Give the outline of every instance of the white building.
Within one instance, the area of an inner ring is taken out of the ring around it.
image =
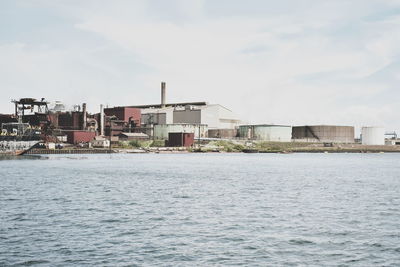
[[[106,148],[110,147],[110,140],[100,136],[96,136],[95,139],[90,142],[91,147],[96,148]]]
[[[204,106],[194,106],[188,105],[184,107],[176,108],[173,113],[173,123],[185,123],[204,124],[208,125],[208,129],[233,129],[238,126],[241,122],[237,115],[230,110],[218,104],[208,104]]]
[[[203,124],[207,125],[209,129],[233,129],[238,126],[241,122],[237,115],[230,110],[218,104],[208,104],[204,102],[199,102],[199,104],[195,103],[183,103],[174,105],[170,104],[165,107],[147,107],[142,109],[142,124],[146,125],[155,124]]]

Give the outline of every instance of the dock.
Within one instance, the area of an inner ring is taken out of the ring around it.
[[[25,154],[33,155],[31,154],[107,154],[114,153],[114,150],[106,149],[33,149],[29,151]]]

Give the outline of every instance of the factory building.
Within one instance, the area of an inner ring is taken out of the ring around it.
[[[364,145],[385,145],[385,129],[382,127],[362,127],[361,134],[361,138],[363,146]]]
[[[92,131],[77,130],[73,130],[71,131],[64,131],[64,132],[67,136],[67,142],[71,144],[88,143],[95,139],[96,133]]]
[[[113,116],[118,120],[123,121],[128,124],[129,124],[130,127],[136,127],[140,126],[141,116],[141,110],[137,108],[127,107],[115,107],[111,108],[105,108],[104,110],[104,114],[109,117],[113,117]]]
[[[230,110],[218,104],[207,104],[205,105],[197,106],[191,105],[181,106],[174,109],[173,114],[173,123],[182,123],[201,124],[207,124],[209,129],[235,129],[242,121]]]
[[[265,141],[278,142],[290,142],[292,134],[292,126],[276,125],[240,125],[239,128],[239,137],[244,139],[255,140]]]
[[[207,124],[209,129],[235,129],[242,121],[230,110],[218,104],[208,104],[205,102],[198,102],[196,103],[181,103],[169,104],[164,107],[159,107],[158,105],[148,106],[143,106],[142,111],[141,109],[142,117],[141,115],[142,126],[148,125],[184,123],[189,124]],[[135,106],[140,108],[142,106]]]
[[[168,140],[169,134],[170,133],[193,133],[196,139],[199,138],[205,138],[207,137],[208,129],[207,125],[195,124],[165,124],[163,125],[154,125],[154,139],[161,140]]]
[[[355,137],[354,131],[354,127],[350,126],[341,126],[319,125],[315,125],[313,126],[294,126],[292,130],[292,137],[293,141],[304,142],[313,142],[336,143],[354,143]]]
[[[163,81],[161,84],[161,104],[132,106],[130,107],[141,109],[141,123],[142,127],[148,127],[153,125],[176,124],[203,124],[207,125],[209,129],[235,129],[242,121],[230,110],[218,104],[209,104],[206,102],[194,102],[172,103],[166,103],[166,85]]]

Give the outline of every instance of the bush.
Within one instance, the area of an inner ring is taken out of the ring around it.
[[[163,140],[155,140],[150,143],[150,147],[165,147],[165,141]]]
[[[129,141],[128,145],[135,148],[139,148],[143,146],[142,145],[139,140],[133,140]]]
[[[210,145],[220,147],[223,151],[230,152],[241,152],[246,148],[241,144],[237,144],[232,142],[226,141],[220,140],[222,141],[214,141],[209,143]]]

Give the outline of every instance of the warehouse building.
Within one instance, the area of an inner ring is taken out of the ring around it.
[[[268,125],[243,125],[239,126],[239,137],[244,139],[255,140],[265,141],[278,142],[291,142],[292,130],[292,126],[276,125]]]
[[[196,103],[179,103],[167,105],[164,107],[159,107],[159,105],[147,106],[141,110],[142,115],[141,117],[142,125],[172,124],[182,123],[189,124],[204,124],[208,125],[209,129],[235,129],[242,121],[230,110],[218,104],[208,104],[205,102],[198,102]]]
[[[207,104],[200,106],[187,105],[183,107],[178,107],[174,109],[173,116],[173,123],[183,123],[200,124],[204,124],[208,125],[209,129],[235,129],[242,121],[230,110],[221,105],[217,104]]]
[[[230,110],[218,104],[209,104],[206,102],[193,102],[171,103],[166,103],[166,85],[163,81],[161,84],[161,104],[131,106],[131,108],[136,108],[141,109],[141,123],[143,127],[147,127],[150,125],[175,124],[207,124],[209,129],[235,129],[241,122],[237,115]]]
[[[354,143],[355,139],[354,128],[353,126],[343,126],[321,125],[316,125],[312,126],[294,126],[292,130],[292,137],[293,141],[304,142],[313,142],[336,143]]]

